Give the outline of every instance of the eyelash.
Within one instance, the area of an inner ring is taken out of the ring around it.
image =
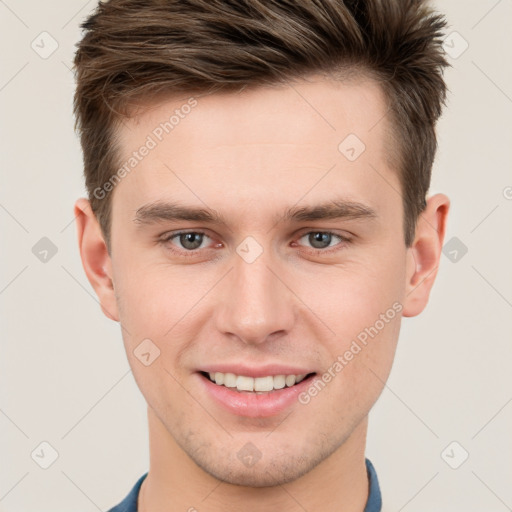
[[[351,243],[351,239],[328,230],[323,231],[321,230],[314,230],[302,233],[299,237],[299,239],[309,234],[318,233],[327,234],[339,238],[340,242],[333,247],[324,249],[320,249],[310,248],[309,251],[316,255],[327,255],[342,250],[346,245]],[[183,257],[196,257],[198,253],[201,249],[187,250],[178,250],[168,244],[171,240],[181,235],[188,234],[199,234],[208,237],[207,233],[200,231],[195,231],[180,231],[168,233],[164,237],[159,239],[159,242],[167,246],[168,250]]]

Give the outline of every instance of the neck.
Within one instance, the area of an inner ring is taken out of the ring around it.
[[[171,512],[175,510],[193,511],[207,508],[209,512],[238,512],[241,508],[255,512],[271,510],[291,511],[302,510],[322,510],[326,512],[361,512],[367,503],[369,488],[365,462],[365,449],[367,429],[367,416],[359,423],[348,438],[337,450],[300,478],[287,484],[265,487],[254,487],[234,485],[221,481],[204,471],[182,450],[150,407],[148,407],[150,450],[150,468],[139,493],[138,508],[139,512]]]

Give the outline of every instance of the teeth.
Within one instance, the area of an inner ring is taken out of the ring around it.
[[[274,379],[271,375],[266,377],[259,377],[254,379],[254,390],[256,391],[265,392],[272,391],[274,388]]]
[[[285,387],[285,380],[286,380],[284,375],[278,375],[273,377],[273,385],[274,389],[281,389]]]
[[[239,391],[262,392],[268,392],[274,390],[283,389],[285,386],[290,387],[300,382],[305,378],[306,374],[296,375],[281,375],[260,377],[254,378],[246,376],[236,375],[232,373],[210,372],[209,374],[210,380],[214,382],[218,385],[223,385],[230,388],[235,388]]]
[[[236,381],[236,386],[239,391],[254,391],[254,378],[243,376],[237,376]]]
[[[286,375],[285,382],[286,386],[290,387],[294,385],[296,381],[296,376],[294,375],[288,375],[287,377]]]
[[[224,373],[224,386],[229,387],[236,387],[236,384],[237,378],[234,374],[230,373],[226,373],[225,375]],[[221,373],[217,372],[216,376]]]

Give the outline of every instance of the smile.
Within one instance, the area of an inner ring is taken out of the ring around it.
[[[229,373],[200,371],[196,373],[205,392],[206,396],[223,409],[238,416],[253,417],[266,417],[276,415],[289,408],[298,401],[298,395],[313,383],[316,373],[302,374],[289,374],[269,375],[261,377],[253,377]]]
[[[258,377],[254,378],[249,376],[237,375],[232,373],[212,372],[209,373],[201,372],[213,382],[218,385],[242,392],[252,392],[257,394],[269,392],[287,387],[291,387],[299,383],[307,377],[314,374],[288,375],[281,375]]]

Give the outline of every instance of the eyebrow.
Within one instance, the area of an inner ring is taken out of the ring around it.
[[[274,218],[274,222],[296,222],[345,219],[352,220],[366,219],[370,220],[378,218],[377,212],[369,206],[362,203],[340,199],[334,199],[327,202],[311,206],[293,206],[286,209],[283,214]],[[215,209],[190,206],[172,202],[156,201],[142,206],[137,209],[133,221],[139,225],[146,225],[166,221],[173,221],[180,220],[184,221],[201,222],[219,225],[228,225],[227,221]]]

